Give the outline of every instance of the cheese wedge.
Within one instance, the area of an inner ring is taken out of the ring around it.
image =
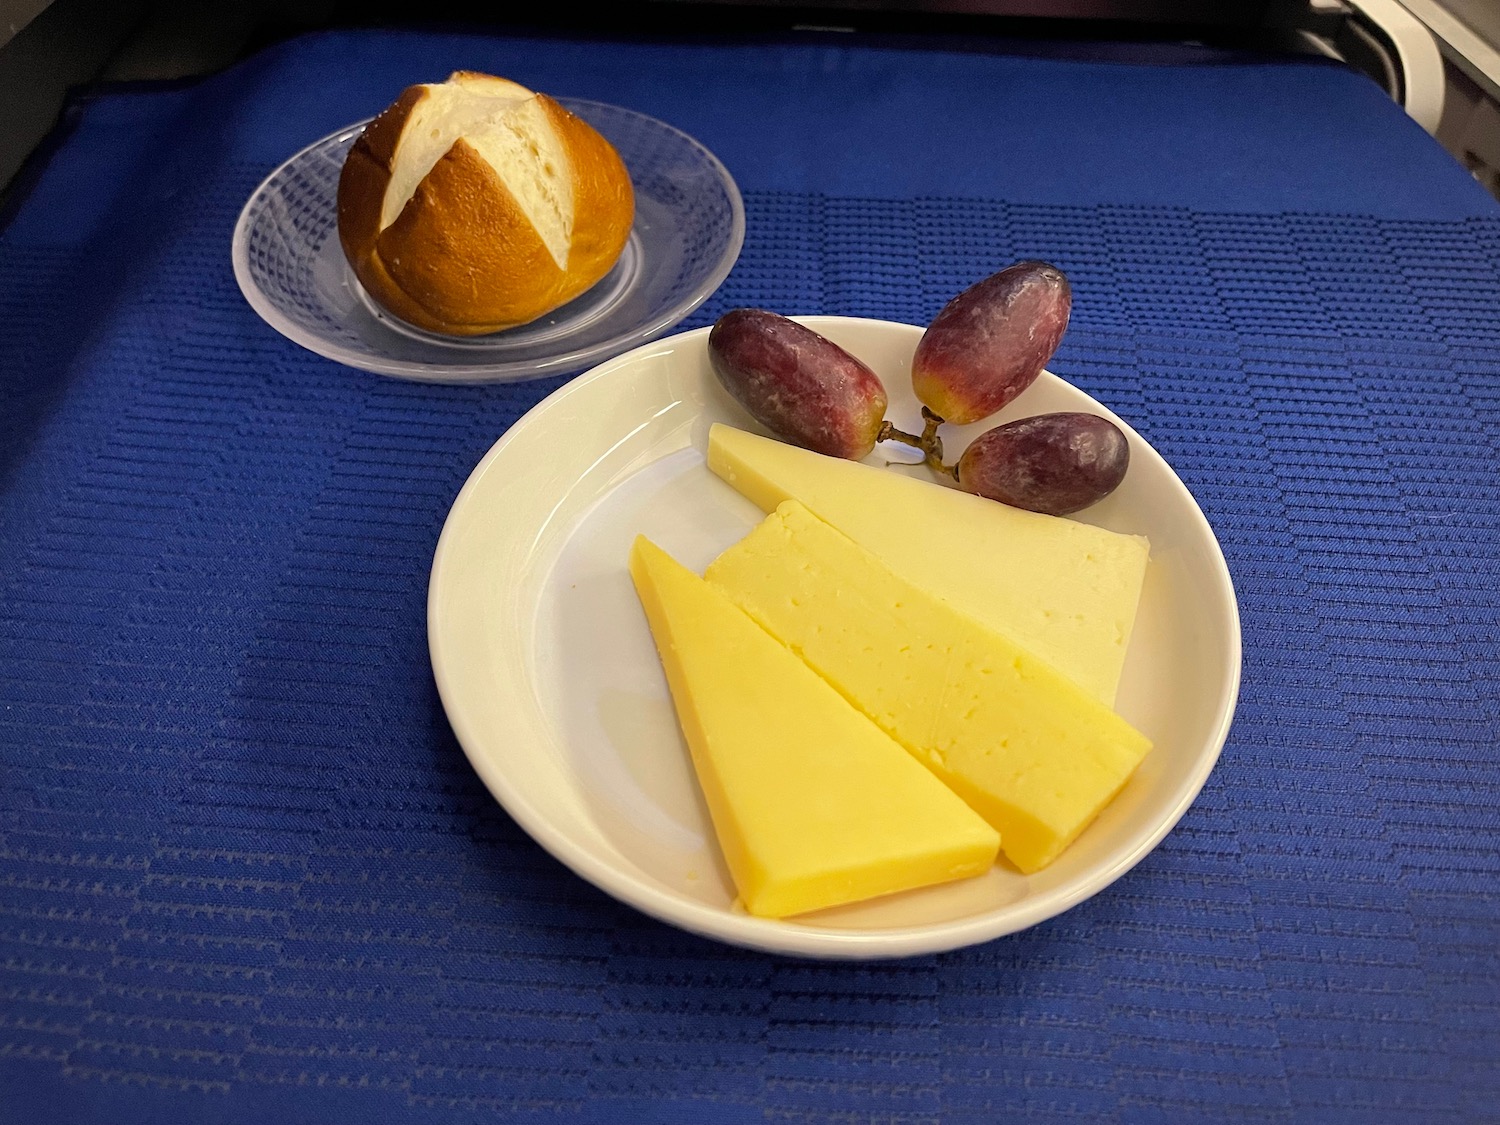
[[[888,568],[1012,639],[1071,678],[1098,701],[1112,708],[1138,606],[1149,550],[1148,541],[1075,521],[1019,510],[895,471],[828,457],[716,423],[709,432],[708,463],[712,470],[767,513],[792,498],[877,555]]]
[[[794,501],[788,501],[709,566],[705,577],[789,648],[999,830],[1004,853],[1023,873],[1035,872],[1050,863],[1116,795],[1150,748],[1148,739],[1045,662],[887,568],[874,555]]]
[[[715,589],[642,537],[631,552],[630,569],[660,655],[676,709],[726,862],[745,908],[754,915],[780,917],[983,873],[995,862],[999,841],[995,831],[821,679]]]

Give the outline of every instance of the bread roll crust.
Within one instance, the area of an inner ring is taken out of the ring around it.
[[[573,192],[572,232],[565,263],[561,268],[504,180],[461,135],[425,176],[391,225],[380,230],[382,209],[407,122],[429,88],[414,85],[368,126],[345,159],[338,190],[338,226],[342,246],[360,282],[377,302],[403,320],[432,331],[454,335],[478,335],[528,323],[583,293],[610,271],[626,244],[634,219],[634,198],[628,172],[612,146],[586,123],[544,95],[534,95],[563,145]],[[449,82],[497,82],[525,94],[530,92],[502,80],[460,71]]]

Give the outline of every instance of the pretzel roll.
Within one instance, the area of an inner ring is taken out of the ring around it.
[[[411,86],[369,125],[350,150],[341,172],[337,197],[339,238],[354,272],[372,298],[396,317],[428,330],[453,335],[480,335],[528,323],[583,293],[607,274],[625,247],[634,219],[634,196],[628,172],[613,147],[589,125],[546,96],[499,77],[459,71],[443,83]]]

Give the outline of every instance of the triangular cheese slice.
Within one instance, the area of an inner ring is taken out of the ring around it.
[[[635,542],[629,566],[648,619],[721,848],[745,909],[758,916],[781,917],[982,873],[994,863],[999,835],[900,747],[720,593],[643,537]]]
[[[707,567],[706,577],[995,826],[1007,857],[1028,875],[1048,865],[1118,793],[1152,745],[1148,739],[1061,674],[1010,640],[895,574],[866,549],[790,500]]]
[[[1063,673],[1107,707],[1113,705],[1140,596],[1149,550],[1147,541],[1067,519],[1020,510],[894,471],[826,456],[716,423],[709,432],[709,468],[768,513],[792,498],[872,552],[890,569],[1016,642]]]

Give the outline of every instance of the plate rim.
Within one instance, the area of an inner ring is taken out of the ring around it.
[[[252,206],[286,170],[321,147],[364,129],[375,117],[367,117],[328,132],[283,160],[255,186],[240,209],[231,233],[231,257],[234,276],[244,298],[264,323],[287,339],[309,351],[343,365],[379,375],[427,382],[469,385],[533,381],[590,368],[653,341],[686,318],[717,292],[742,254],[746,230],[746,212],[738,183],[718,156],[694,136],[660,119],[624,106],[585,98],[555,97],[564,108],[595,107],[632,116],[678,136],[698,151],[724,188],[730,204],[730,237],[721,256],[706,273],[702,292],[677,303],[654,318],[598,344],[526,364],[475,364],[462,369],[410,360],[386,360],[366,352],[355,352],[336,346],[284,319],[255,281],[249,262],[247,233],[250,227]],[[516,366],[524,367],[524,374],[509,373]]]
[[[1243,669],[1243,637],[1237,593],[1218,538],[1194,496],[1169,463],[1134,429],[1085,391],[1069,383],[1158,462],[1213,546],[1211,562],[1216,582],[1225,592],[1229,615],[1224,645],[1229,657],[1229,675],[1220,689],[1215,728],[1173,805],[1154,827],[1111,863],[1078,882],[988,913],[933,925],[858,930],[824,929],[737,913],[662,893],[628,878],[594,857],[546,819],[476,745],[479,741],[456,703],[441,644],[441,601],[463,509],[471,503],[483,477],[523,431],[541,421],[558,402],[627,367],[649,349],[689,347],[712,330],[707,325],[653,341],[609,359],[550,393],[508,427],[474,466],[451,505],[438,540],[429,575],[427,619],[429,657],[443,710],[462,752],[496,801],[534,841],[571,871],[605,893],[647,915],[697,935],[762,952],[825,960],[885,960],[947,952],[1020,932],[1073,908],[1115,883],[1154,850],[1196,801],[1226,745],[1237,707]],[[922,332],[920,326],[880,318],[826,315],[790,317],[816,330],[830,322],[873,324]]]

